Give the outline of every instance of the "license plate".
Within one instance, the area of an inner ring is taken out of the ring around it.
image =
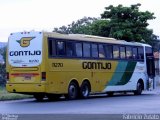
[[[31,80],[31,76],[25,76],[24,79],[27,80]]]

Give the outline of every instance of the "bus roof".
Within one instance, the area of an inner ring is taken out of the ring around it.
[[[21,32],[23,35],[24,33],[27,34],[38,33],[42,34],[47,37],[59,38],[60,39],[69,40],[67,39],[81,41],[97,42],[105,43],[116,44],[126,45],[137,46],[146,46],[151,47],[150,45],[142,43],[136,42],[128,42],[124,40],[118,40],[114,38],[104,37],[96,36],[92,35],[78,34],[64,34],[53,32],[44,32],[33,31],[29,32]],[[11,33],[11,35],[13,34],[17,34],[15,33]],[[18,33],[20,33],[19,31]]]
[[[132,41],[134,42],[128,42],[124,40],[118,40],[114,38],[104,37],[96,36],[92,35],[78,34],[64,34],[53,32],[44,32],[44,35],[48,37],[60,38],[63,39],[78,40],[83,41],[98,42],[106,43],[117,44],[125,45],[140,46],[146,46],[151,47],[150,45],[142,43],[136,42]]]

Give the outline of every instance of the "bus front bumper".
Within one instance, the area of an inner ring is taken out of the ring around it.
[[[17,93],[34,93],[41,92],[45,92],[45,84],[15,84],[7,83],[6,86],[6,88],[8,92]]]

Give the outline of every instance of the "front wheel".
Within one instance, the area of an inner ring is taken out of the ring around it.
[[[141,95],[142,93],[142,85],[139,81],[137,84],[137,88],[134,92],[134,95]]]

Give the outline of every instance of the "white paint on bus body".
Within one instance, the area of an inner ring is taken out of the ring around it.
[[[19,33],[14,33],[9,36],[8,53],[8,60],[10,65],[16,67],[31,67],[40,65],[42,61],[42,38],[43,34],[40,32],[21,32],[23,33],[17,32]]]

